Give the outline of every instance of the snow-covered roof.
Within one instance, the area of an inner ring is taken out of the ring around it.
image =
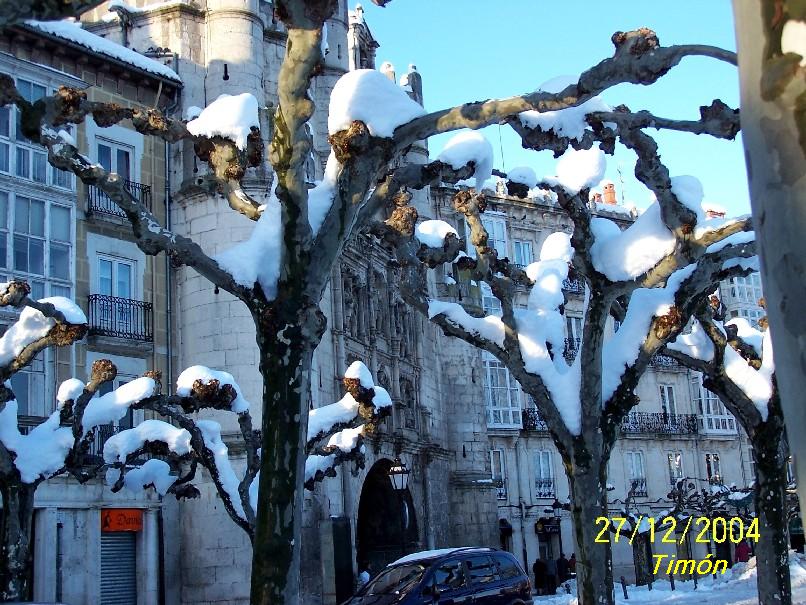
[[[181,83],[181,79],[173,70],[159,62],[81,28],[80,24],[68,21],[44,21],[27,20],[23,23],[29,28],[50,36],[81,46],[92,52],[127,64],[133,67],[171,81]]]

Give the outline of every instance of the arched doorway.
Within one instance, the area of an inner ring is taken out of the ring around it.
[[[407,488],[400,496],[393,488],[388,473],[393,461],[382,459],[374,464],[367,475],[362,488],[359,505],[356,533],[356,555],[359,570],[369,569],[371,573],[376,573],[389,563],[395,560],[404,554],[418,550],[419,544],[417,522],[411,494]]]

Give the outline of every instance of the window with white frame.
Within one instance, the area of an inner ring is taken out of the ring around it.
[[[485,372],[485,398],[488,426],[506,428],[521,428],[522,424],[520,405],[520,390],[516,380],[511,375],[507,368],[502,363],[486,351],[482,355]]]
[[[762,296],[761,282],[759,273],[753,273],[744,277],[735,277],[731,278],[729,292],[732,299],[741,302],[756,304]]]
[[[540,450],[535,453],[535,483],[536,497],[541,498],[553,498],[555,495],[555,490],[552,463],[552,452],[548,450]]]
[[[527,266],[533,262],[532,243],[527,241],[515,240],[513,242],[513,250],[514,262],[515,264],[523,267]]]
[[[720,457],[718,453],[705,453],[704,458],[705,456],[706,475],[710,483],[715,484],[723,484],[723,477],[721,472]]]
[[[634,495],[639,496],[644,496],[647,494],[644,458],[643,452],[639,451],[629,451],[625,453],[625,460],[627,468],[628,482],[628,487],[633,489]]]
[[[490,286],[485,282],[480,282],[480,288],[482,300],[482,308],[486,315],[498,316],[502,316],[502,308],[501,301],[494,295]]]
[[[506,230],[506,223],[504,219],[491,216],[486,216],[482,218],[482,223],[488,234],[488,247],[496,249],[499,258],[508,257]],[[475,248],[470,241],[470,237],[467,237],[468,255],[475,259],[476,253]],[[467,226],[464,231],[469,235],[471,230]]]
[[[506,476],[504,451],[500,449],[493,449],[490,451],[491,469],[492,479],[497,491],[497,498],[505,500],[507,496],[506,483]]]
[[[673,451],[667,452],[667,461],[670,484],[673,488],[680,479],[684,478],[683,460],[682,451]]]
[[[99,137],[96,142],[98,163],[107,171],[116,173],[125,180],[131,180],[132,170],[132,160],[134,153],[133,148],[111,140],[103,139]]]
[[[703,385],[702,376],[694,376],[691,383],[692,392],[698,407],[700,429],[705,433],[720,434],[736,434],[736,422],[734,417],[727,411],[717,395]]]
[[[737,309],[731,310],[729,314],[731,318],[746,318],[754,327],[758,328],[758,321],[767,314],[765,312],[762,308],[741,308]]]
[[[659,387],[661,409],[664,414],[673,415],[677,415],[675,393],[673,385],[661,384]]]
[[[72,275],[72,229],[71,208],[58,203],[5,191],[0,191],[0,273],[0,279],[18,278],[27,281],[31,287],[31,296],[36,299],[53,295],[71,297]]]
[[[46,149],[29,139],[23,134],[21,126],[21,113],[15,106],[0,107],[0,171],[12,174],[20,178],[43,184],[49,184],[72,190],[74,186],[72,173],[48,166]],[[23,98],[32,103],[46,96],[50,90],[44,85],[18,76],[16,86]],[[59,127],[72,135],[74,131],[74,126],[63,125]]]
[[[45,416],[51,413],[52,409],[45,409],[46,398],[45,391],[46,361],[47,351],[40,351],[30,363],[12,376],[11,384],[18,407],[18,416]]]

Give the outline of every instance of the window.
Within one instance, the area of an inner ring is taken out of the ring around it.
[[[723,478],[721,472],[719,453],[706,453],[705,456],[706,474],[710,484],[723,484]]]
[[[34,357],[31,363],[12,376],[11,384],[18,406],[18,414],[22,416],[28,415],[37,416],[44,416],[50,413],[50,409],[44,409],[45,403],[45,350]]]
[[[674,388],[672,385],[659,385],[660,398],[662,413],[670,415],[676,415],[676,404]]]
[[[520,390],[516,381],[510,374],[508,370],[503,364],[485,351],[482,355],[485,371],[485,397],[488,426],[493,426],[509,428],[521,428],[520,395]]]
[[[639,496],[646,496],[647,494],[645,469],[643,453],[639,451],[628,451],[625,454],[629,484],[629,488],[633,490],[634,495]]]
[[[102,396],[122,386],[135,379],[137,377],[122,374],[118,374],[114,380],[105,383],[97,390],[97,396]],[[135,412],[129,407],[125,416],[115,423],[111,423],[111,425],[116,425],[121,429],[127,429],[131,428],[135,425],[134,418]],[[137,411],[138,416],[142,416],[142,411]]]
[[[513,242],[513,249],[514,263],[519,266],[525,267],[533,262],[532,246],[531,242],[515,240]]]
[[[582,316],[576,316],[568,315],[566,318],[566,334],[567,338],[572,339],[578,343],[582,336],[583,327]]]
[[[494,295],[490,286],[485,282],[481,282],[480,287],[482,298],[482,307],[486,315],[498,316],[502,316],[502,308],[501,301]]]
[[[684,474],[682,460],[682,451],[673,451],[667,453],[667,459],[670,483],[673,488],[676,485],[678,481],[684,477]]]
[[[497,449],[490,450],[491,468],[491,473],[493,482],[497,490],[497,499],[505,500],[507,496],[506,485],[506,479],[504,455],[503,450]]]
[[[72,174],[49,166],[47,160],[47,154],[44,147],[33,142],[23,134],[21,126],[21,113],[14,107],[0,108],[0,171],[10,173],[21,178],[44,184],[50,184],[69,189],[73,188]],[[21,78],[17,78],[16,85],[22,96],[30,102],[35,102],[48,94],[48,89],[44,85]],[[61,128],[73,134],[74,130],[72,126],[63,125]]]
[[[554,484],[552,464],[552,451],[542,450],[535,453],[535,482],[536,496],[539,498],[554,498]]]
[[[444,592],[456,589],[462,587],[465,583],[465,575],[464,568],[461,561],[457,560],[450,560],[444,562],[435,570],[433,578],[433,584],[440,592]]]
[[[476,555],[465,558],[465,562],[468,572],[468,578],[472,585],[484,584],[496,581],[496,566],[490,557],[485,555]]]
[[[490,218],[483,218],[482,222],[488,233],[488,246],[496,249],[499,258],[508,257],[506,234],[506,225],[504,219]]]
[[[129,299],[133,299],[133,287],[134,261],[99,255],[98,259],[99,263],[99,294]]]
[[[500,553],[493,553],[493,558],[497,561],[499,577],[503,580],[520,576],[522,573],[515,561],[503,553],[499,552]]]
[[[700,428],[704,433],[719,434],[736,434],[736,422],[734,417],[727,411],[717,395],[703,386],[702,376],[694,376],[691,383],[692,395],[697,402]]]
[[[0,276],[3,280],[13,278],[24,279],[31,287],[31,296],[36,299],[53,295],[70,297],[72,281],[71,259],[72,255],[72,229],[71,208],[56,203],[0,191],[0,272],[4,270],[9,273]]]
[[[97,154],[98,162],[105,170],[116,173],[125,180],[131,180],[133,148],[111,141],[103,139],[98,141],[97,146]]]
[[[762,298],[761,282],[759,273],[754,273],[745,277],[735,277],[730,279],[730,297],[736,301],[757,304],[759,299]]]

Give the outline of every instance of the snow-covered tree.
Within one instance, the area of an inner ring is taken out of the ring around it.
[[[537,402],[570,471],[581,596],[584,603],[613,602],[608,546],[594,547],[595,517],[602,513],[605,466],[622,416],[636,403],[631,391],[652,354],[683,326],[692,300],[730,272],[721,266],[728,258],[748,252],[750,245],[736,243],[712,252],[708,246],[749,227],[749,221],[728,221],[714,226],[702,221],[689,186],[675,191],[644,128],[657,127],[733,137],[738,123],[736,113],[718,102],[702,109],[700,121],[675,121],[591,102],[599,93],[620,83],[651,84],[688,56],[701,55],[735,63],[734,53],[699,45],[662,47],[654,33],[646,29],[614,35],[615,53],[565,86],[428,113],[381,73],[362,69],[342,76],[332,92],[328,121],[332,150],[322,183],[309,191],[304,172],[311,146],[306,126],[315,109],[307,90],[322,65],[322,28],[337,6],[336,0],[277,0],[274,11],[287,30],[287,46],[278,81],[278,104],[268,156],[276,177],[275,193],[266,205],[250,197],[239,185],[247,167],[263,162],[255,99],[235,93],[225,102],[215,101],[192,123],[173,119],[153,109],[130,109],[87,101],[85,93],[67,88],[32,105],[24,100],[7,77],[0,82],[0,103],[15,103],[21,111],[24,135],[48,147],[49,161],[103,191],[127,214],[137,245],[147,254],[167,253],[177,266],[185,265],[244,302],[255,320],[263,389],[260,470],[252,568],[251,602],[256,605],[298,602],[302,496],[308,445],[308,391],[313,352],[326,328],[319,304],[334,265],[348,238],[366,228],[397,248],[397,256],[409,270],[410,302],[427,314],[430,308],[419,267],[453,261],[463,244],[448,234],[442,247],[422,246],[415,235],[416,212],[409,206],[405,189],[456,181],[474,174],[480,183],[490,171],[488,158],[467,151],[479,142],[471,136],[428,165],[400,165],[399,160],[413,143],[439,133],[508,122],[533,149],[589,148],[595,143],[609,151],[617,139],[639,154],[638,175],[656,194],[660,203],[622,236],[614,225],[591,218],[586,208],[590,173],[571,178],[577,167],[571,161],[552,187],[577,227],[570,243],[554,237],[541,262],[525,273],[494,255],[480,220],[484,200],[464,191],[454,203],[469,223],[477,257],[465,262],[476,280],[488,282],[503,304],[503,317],[481,322],[477,332],[462,309],[445,307],[431,315],[450,333],[477,343],[503,360]],[[101,127],[129,119],[137,131],[169,141],[191,140],[198,155],[210,165],[212,190],[223,192],[232,209],[255,221],[253,236],[213,259],[197,243],[170,231],[127,190],[122,179],[85,159],[58,126],[82,121],[90,113]],[[573,254],[573,267],[584,277],[590,292],[583,347],[574,368],[560,368],[558,328],[560,285]],[[603,326],[612,306],[631,297],[617,352],[602,369]],[[533,288],[532,316],[516,327],[511,291],[518,284]],[[657,255],[639,254],[639,262],[619,262],[643,228],[652,234]],[[557,112],[569,120],[569,129],[541,128]],[[221,111],[240,118],[234,128],[219,129]],[[419,232],[426,241],[445,234],[438,224]],[[584,116],[592,111],[592,128],[585,128]],[[391,217],[384,223],[372,223],[379,213]],[[14,2],[22,13],[27,2]]]
[[[788,363],[780,365],[777,372],[787,426],[791,435],[801,434],[806,428],[806,392],[803,388],[803,361],[806,357],[806,328],[800,308],[806,294],[804,287],[806,243],[802,235],[806,229],[806,116],[806,5],[796,0],[778,0],[774,2],[759,2],[755,0],[733,0],[739,52],[742,127],[753,214],[759,218],[758,225],[760,266],[772,335],[779,359],[786,359]],[[806,502],[806,464],[797,464],[799,496]],[[806,460],[806,440],[796,439],[790,445],[798,460]]]
[[[715,393],[743,427],[749,438],[755,458],[753,496],[753,505],[762,528],[756,549],[758,576],[759,601],[763,605],[791,604],[791,590],[788,555],[787,472],[788,450],[781,399],[778,390],[770,331],[757,329],[742,317],[725,321],[719,301],[714,296],[710,301],[704,302],[695,314],[696,318],[690,333],[681,335],[666,347],[666,353],[690,368],[703,374],[703,385]],[[766,328],[766,317],[759,322]]]

